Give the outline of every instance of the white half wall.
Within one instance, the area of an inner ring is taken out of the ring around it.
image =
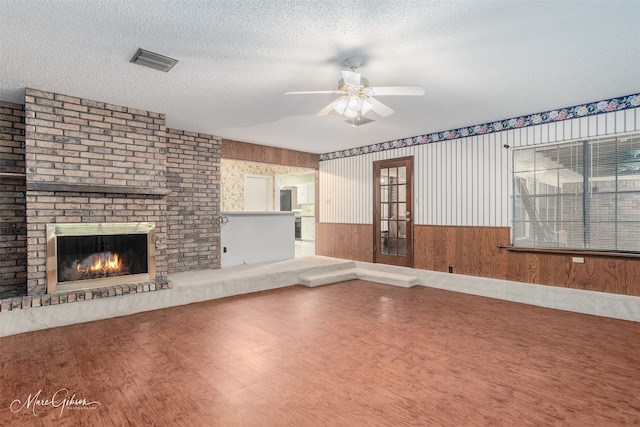
[[[220,217],[224,219],[221,225],[221,244],[222,248],[221,263],[221,268],[244,264],[250,264],[291,259],[295,257],[295,229],[293,212],[222,212]]]

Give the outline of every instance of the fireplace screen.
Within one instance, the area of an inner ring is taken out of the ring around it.
[[[89,223],[47,224],[47,288],[49,293],[129,283],[137,283],[155,278],[155,223],[139,222],[136,223]]]
[[[107,235],[85,236],[62,236],[57,238],[57,261],[58,283],[72,281],[102,278],[133,274],[148,273],[147,250],[147,235],[143,234],[133,235]]]

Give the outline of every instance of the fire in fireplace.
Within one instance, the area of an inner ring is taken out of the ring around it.
[[[117,284],[145,281],[153,276],[155,247],[154,238],[155,226],[151,223],[94,223],[90,224],[47,224],[47,271],[48,291],[52,292]]]
[[[102,278],[132,274],[148,273],[147,252],[147,234],[132,234],[130,235],[104,235],[82,236],[62,236],[57,238],[57,251],[58,283],[81,280]]]

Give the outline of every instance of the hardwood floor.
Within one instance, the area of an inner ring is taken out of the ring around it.
[[[520,426],[535,425],[600,426],[640,424],[640,324],[552,310],[423,287],[407,289],[356,281],[308,289],[298,286],[138,314],[130,316],[0,338],[0,425],[110,425],[260,426],[371,425]],[[43,401],[64,387],[76,397],[63,408],[64,390],[58,394],[55,405]],[[41,405],[26,407],[25,401],[40,390]]]

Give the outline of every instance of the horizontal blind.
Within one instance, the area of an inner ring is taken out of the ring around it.
[[[563,247],[577,249],[630,251],[640,251],[640,135],[632,135],[570,142],[551,146],[538,146],[516,149],[513,156],[513,244],[517,246],[552,247]]]

